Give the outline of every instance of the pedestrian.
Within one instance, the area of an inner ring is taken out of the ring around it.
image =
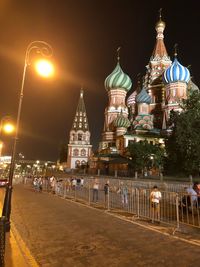
[[[51,180],[50,179],[51,183],[51,190],[52,194],[55,194],[56,184],[56,178],[53,176]]]
[[[73,178],[71,182],[72,184],[72,189],[75,190],[77,185],[77,179],[75,178]]]
[[[38,182],[38,178],[36,177],[34,177],[33,184],[34,190],[37,191]]]
[[[122,183],[121,181],[120,186],[117,192],[121,194],[121,199],[122,205],[123,207],[127,207],[128,203],[128,188],[126,184],[125,186],[123,181]]]
[[[109,200],[109,193],[110,189],[109,184],[109,180],[105,183],[104,188],[105,202],[105,208],[108,208]]]
[[[84,179],[85,178],[81,177],[81,181],[80,184],[82,188],[84,184]]]
[[[38,192],[42,192],[42,190],[43,186],[42,188],[43,184],[42,177],[39,177],[38,180]]]
[[[97,179],[95,179],[93,186],[93,202],[98,202],[98,195],[99,187],[99,183]]]
[[[150,194],[151,214],[152,223],[154,223],[154,221],[156,221],[160,222],[160,201],[162,197],[161,192],[159,191],[157,186],[155,185],[153,188],[153,189]]]
[[[200,208],[200,183],[199,182],[195,182],[193,186],[193,188],[197,195],[197,207]]]
[[[197,191],[194,189],[196,189],[196,185],[195,183],[193,187],[190,187],[192,186],[186,188],[186,192],[188,195],[189,201],[188,205],[189,204],[190,207],[191,205],[191,209],[192,208],[197,206],[198,195],[197,197]]]

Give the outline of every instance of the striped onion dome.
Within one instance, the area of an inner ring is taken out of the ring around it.
[[[135,100],[137,92],[136,91],[136,90],[128,97],[127,102],[127,106],[129,106],[130,108],[130,106],[135,104],[137,102]]]
[[[163,79],[164,83],[169,84],[169,83],[178,82],[178,81],[188,83],[190,79],[190,73],[188,69],[180,64],[176,57],[175,57],[174,61],[170,67],[166,69],[163,75]]]
[[[136,96],[136,102],[139,103],[143,103],[150,104],[151,102],[151,97],[147,92],[145,88],[143,87],[139,94]]]
[[[124,128],[128,128],[130,126],[130,122],[128,118],[124,117],[123,114],[122,114],[118,115],[118,117],[113,121],[113,125],[117,128],[123,127]]]
[[[107,91],[114,89],[121,88],[126,89],[124,90],[129,91],[132,85],[132,82],[129,76],[123,72],[119,63],[120,62],[118,62],[115,68],[111,74],[105,79],[105,83],[104,84]]]

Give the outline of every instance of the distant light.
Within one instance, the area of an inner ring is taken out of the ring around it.
[[[3,131],[8,134],[9,134],[13,133],[15,128],[13,124],[9,123],[7,123],[3,125]]]
[[[40,60],[36,62],[35,65],[36,70],[40,76],[47,78],[53,76],[54,74],[54,67],[52,63],[50,61],[46,60]]]

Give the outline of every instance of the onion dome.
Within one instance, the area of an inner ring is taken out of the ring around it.
[[[118,62],[115,68],[111,74],[105,79],[105,87],[108,91],[113,89],[122,88],[127,91],[129,91],[132,85],[132,82],[129,76],[123,72],[119,63],[120,62]]]
[[[158,32],[159,27],[160,28],[163,28],[163,31],[165,27],[165,23],[166,22],[162,21],[162,13],[161,15],[162,11],[162,8],[160,8],[159,13],[159,21],[157,22],[155,27]]]
[[[117,128],[123,127],[124,128],[128,128],[130,126],[130,122],[128,118],[124,117],[122,113],[119,115],[118,116],[113,122],[113,125]]]
[[[127,106],[129,107],[135,104],[137,102],[135,100],[137,92],[136,91],[136,90],[128,97],[127,102]]]
[[[136,102],[139,103],[143,103],[150,104],[151,102],[151,97],[147,92],[145,88],[144,87],[136,97]]]
[[[178,82],[178,81],[181,82],[188,83],[190,79],[190,73],[188,69],[180,64],[176,57],[175,57],[174,61],[170,67],[166,69],[163,75],[163,79],[164,83],[169,84],[169,83]]]
[[[159,28],[163,28],[164,31],[166,25],[165,22],[160,19],[156,24],[155,29],[156,27],[157,32]]]

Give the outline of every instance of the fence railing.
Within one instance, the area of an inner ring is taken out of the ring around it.
[[[133,215],[139,218],[144,218],[148,220],[166,223],[171,225],[174,227],[179,228],[180,224],[186,224],[191,226],[200,227],[200,197],[189,195],[183,191],[186,184],[180,184],[176,187],[170,186],[173,184],[157,184],[161,193],[162,197],[159,203],[155,208],[150,201],[150,195],[155,182],[149,182],[145,183],[140,181],[123,180],[115,179],[110,179],[100,178],[102,179],[84,178],[84,184],[79,183],[80,178],[74,184],[75,177],[66,179],[60,179],[55,182],[52,188],[50,181],[45,179],[43,181],[43,190],[54,193],[59,196],[76,200],[83,201],[89,205],[95,205],[99,207],[102,207],[107,210],[115,210],[126,213],[132,216]],[[107,193],[104,189],[104,185],[109,181],[109,189]],[[97,181],[98,185],[98,189],[94,189],[94,181]],[[173,193],[169,189],[174,189]]]

